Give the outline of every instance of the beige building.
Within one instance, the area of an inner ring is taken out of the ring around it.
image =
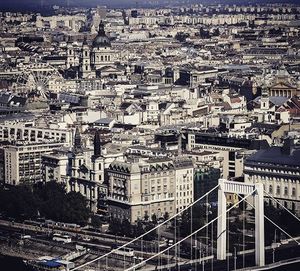
[[[185,208],[193,202],[194,198],[194,168],[193,161],[189,159],[178,159],[174,160],[175,171],[176,191],[176,212],[178,212]]]
[[[158,219],[165,216],[166,212],[171,217],[176,211],[176,209],[180,209],[187,205],[193,201],[193,181],[190,180],[193,175],[193,165],[191,161],[176,161],[166,158],[160,159],[152,159],[141,161],[113,162],[108,169],[109,186],[108,187],[108,211],[110,216],[122,219],[127,219],[132,223],[136,222],[138,219],[143,220],[146,216],[151,217],[154,213]]]

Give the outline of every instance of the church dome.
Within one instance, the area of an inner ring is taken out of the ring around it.
[[[92,45],[94,48],[97,47],[111,47],[110,39],[107,36],[104,29],[104,25],[102,21],[101,20],[99,27],[98,35],[97,35],[93,41]]]

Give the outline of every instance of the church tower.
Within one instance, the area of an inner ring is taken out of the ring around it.
[[[270,120],[270,116],[268,112],[270,108],[269,101],[269,92],[267,87],[265,86],[263,86],[262,89],[261,99],[260,108],[262,112],[263,116],[263,121],[265,122],[269,122]]]
[[[80,132],[78,127],[76,127],[74,139],[74,146],[73,148],[75,153],[78,153],[82,151],[82,144]]]
[[[98,130],[95,132],[94,141],[94,157],[97,158],[101,156],[101,144],[99,131]]]
[[[262,89],[261,100],[260,109],[264,111],[268,111],[269,109],[269,94],[268,90],[266,86],[263,86]]]
[[[73,45],[70,41],[68,41],[67,46],[67,69],[71,68],[70,67],[74,66],[75,62],[75,54],[74,50]]]
[[[91,70],[90,53],[90,49],[86,39],[86,37],[83,42],[82,50],[81,55],[81,64],[80,66],[82,78],[86,78],[90,76],[91,74]]]
[[[112,50],[110,40],[106,34],[104,26],[104,24],[101,20],[99,27],[99,29],[98,34],[93,41],[92,45],[91,62],[95,70],[97,70],[105,66],[108,66],[114,63],[115,57],[116,52]]]

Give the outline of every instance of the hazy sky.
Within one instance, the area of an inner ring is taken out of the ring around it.
[[[135,7],[137,1],[139,6],[143,6],[147,3],[152,2],[166,3],[167,2],[172,3],[172,0],[155,0],[157,1],[143,0],[0,0],[0,9],[19,9],[17,10],[25,9],[36,9],[40,7],[42,1],[43,1],[44,5],[55,5],[53,4],[62,5],[66,5],[68,1],[70,5],[83,6],[87,6],[106,5],[110,7],[126,7],[130,6]],[[189,2],[210,3],[218,2],[221,3],[260,3],[263,1],[261,0],[204,0],[189,0]],[[297,0],[263,0],[265,2],[292,2],[297,3]],[[180,1],[183,2],[183,0]],[[187,0],[184,1],[187,2]]]

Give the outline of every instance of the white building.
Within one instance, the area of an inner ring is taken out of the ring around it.
[[[39,182],[43,180],[42,163],[42,155],[51,153],[55,149],[62,147],[64,143],[17,143],[13,145],[4,146],[1,151],[4,152],[4,182],[10,185],[29,184],[33,184]]]
[[[269,198],[268,193],[275,198],[283,205],[300,215],[300,150],[296,140],[292,139],[286,139],[282,147],[275,146],[268,149],[259,151],[252,155],[245,160],[244,168],[245,182],[248,183],[254,183],[259,182],[264,184],[264,189],[268,194],[265,194],[265,199],[270,203],[279,208],[281,206]]]

